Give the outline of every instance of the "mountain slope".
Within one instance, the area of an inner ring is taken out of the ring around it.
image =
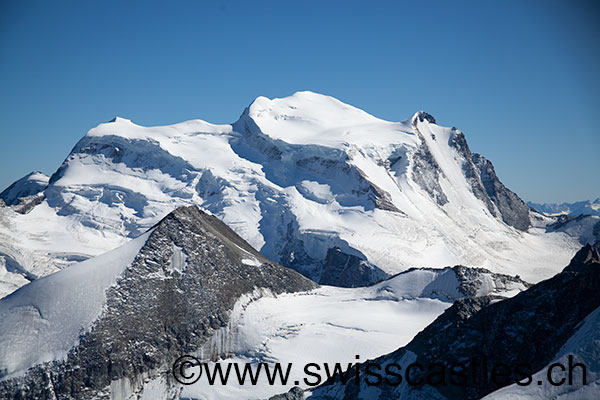
[[[3,323],[0,329],[0,398],[85,398],[102,397],[124,398],[139,388],[143,378],[154,377],[169,370],[169,364],[178,356],[198,349],[219,329],[226,326],[235,303],[243,297],[256,298],[262,295],[307,290],[316,287],[313,283],[292,270],[274,264],[262,256],[217,219],[201,212],[195,207],[179,208],[166,217],[150,231],[120,248],[97,258],[75,265],[57,273],[35,281],[0,301],[0,313]]]
[[[569,355],[576,357],[571,360],[571,364],[582,363],[586,368],[587,385],[582,384],[583,373],[580,367],[574,369],[573,379],[574,385],[534,385],[524,388],[514,384],[498,390],[485,397],[486,400],[506,400],[513,399],[518,396],[522,399],[538,399],[542,398],[565,399],[596,399],[600,394],[600,368],[598,354],[600,350],[600,307],[591,312],[582,322],[573,336],[571,336],[554,356],[549,364],[533,375],[533,383],[547,378],[547,371],[553,364],[558,363],[564,366],[569,366]],[[554,382],[560,382],[563,378],[569,379],[557,368],[553,376]]]
[[[263,297],[234,312],[231,319],[235,323],[216,342],[231,343],[222,352],[219,364],[223,366],[232,363],[267,363],[273,368],[276,362],[283,366],[293,364],[287,384],[270,384],[263,373],[256,385],[241,385],[232,378],[225,386],[218,382],[212,385],[203,377],[193,385],[183,387],[180,397],[210,400],[265,399],[275,394],[285,392],[295,385],[296,380],[305,389],[303,366],[312,363],[347,364],[380,356],[406,344],[458,298],[492,295],[510,297],[525,289],[527,284],[507,276],[492,274],[488,271],[457,266],[443,269],[413,269],[370,287],[360,288],[340,288],[324,286],[309,293],[285,294],[276,298]],[[222,340],[232,335],[234,339]],[[216,363],[209,363],[211,369]]]
[[[112,251],[34,281],[0,301],[0,398],[51,398],[126,398],[130,395],[160,398],[194,397],[214,399],[269,396],[287,389],[292,385],[278,387],[261,382],[255,387],[207,385],[205,380],[189,387],[182,387],[170,377],[170,363],[182,354],[198,354],[208,361],[219,359],[244,362],[333,362],[355,357],[348,349],[358,349],[363,358],[379,356],[405,344],[456,299],[485,295],[512,296],[529,286],[516,278],[461,266],[441,269],[413,269],[370,287],[349,289],[332,287],[315,288],[314,284],[295,272],[271,263],[214,217],[204,214],[195,207],[177,209],[147,232]]]
[[[397,363],[404,368],[415,362],[421,365],[421,370],[414,369],[410,375],[413,382],[426,382],[435,365],[443,365],[449,370],[452,365],[463,364],[468,374],[466,385],[448,384],[449,374],[445,378],[446,384],[435,384],[408,385],[405,380],[397,386],[388,385],[370,386],[363,379],[358,386],[354,380],[345,385],[339,383],[321,386],[313,391],[311,399],[360,399],[383,398],[414,399],[434,398],[457,399],[477,399],[538,371],[535,377],[540,378],[545,372],[544,368],[554,360],[565,360],[571,351],[576,362],[585,361],[591,373],[588,377],[589,387],[582,388],[581,370],[576,372],[573,386],[555,388],[546,380],[531,379],[526,387],[513,386],[497,392],[492,398],[514,398],[522,395],[528,398],[541,394],[549,395],[586,393],[589,398],[596,398],[600,392],[596,384],[600,374],[597,361],[598,345],[597,321],[600,299],[597,294],[600,289],[600,244],[584,246],[561,273],[528,289],[512,298],[501,301],[491,296],[458,300],[430,325],[416,336],[408,345],[373,361],[383,368],[391,363]],[[499,380],[488,379],[490,368],[502,364],[512,369]],[[489,371],[480,367],[477,374],[470,375],[475,359],[487,364]],[[519,364],[527,366],[525,374],[516,369]],[[360,367],[364,373],[365,364]]]
[[[46,275],[82,258],[103,253],[142,233],[176,207],[194,204],[218,217],[264,255],[319,282],[347,287],[367,285],[412,267],[440,267],[459,264],[484,267],[496,272],[522,276],[529,281],[538,281],[558,271],[580,247],[579,236],[558,229],[547,233],[545,227],[554,220],[534,213],[499,181],[490,162],[469,150],[465,137],[458,129],[439,126],[431,116],[420,111],[404,122],[386,122],[330,97],[308,92],[300,92],[282,99],[257,98],[232,125],[213,125],[198,119],[164,127],[142,127],[120,117],[92,129],[75,146],[68,157],[50,179],[41,203],[21,215],[10,207],[0,207],[0,255],[33,277]]]
[[[34,196],[43,191],[48,185],[49,177],[38,171],[34,171],[10,185],[10,186],[0,193],[0,198],[4,203],[6,205],[17,205],[21,199],[27,198],[31,196]]]

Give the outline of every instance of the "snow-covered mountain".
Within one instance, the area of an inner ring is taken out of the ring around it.
[[[141,398],[192,398],[215,399],[264,398],[289,389],[302,374],[301,368],[295,370],[287,385],[274,386],[262,381],[253,387],[234,385],[209,385],[206,380],[184,388],[170,377],[170,364],[182,354],[195,354],[207,361],[218,359],[226,361],[284,363],[355,361],[354,353],[365,359],[380,356],[406,344],[456,300],[491,295],[510,298],[530,286],[517,278],[459,266],[441,269],[413,269],[370,287],[358,288],[319,287],[292,270],[274,264],[262,256],[217,219],[201,212],[195,207],[177,209],[147,232],[116,249],[32,282],[0,301],[0,398],[101,398],[124,399],[131,395]]]
[[[317,286],[293,270],[276,265],[265,258],[216,218],[203,213],[194,206],[175,210],[141,236],[110,252],[33,281],[0,301],[0,399],[25,398],[45,399],[68,398],[85,399],[110,397],[123,400],[132,392],[139,389],[143,380],[167,375],[174,359],[183,354],[200,349],[217,331],[226,327],[235,304],[241,299],[250,300],[261,296],[309,290]]]
[[[29,198],[38,194],[44,190],[48,185],[49,177],[38,171],[34,171],[10,185],[10,186],[0,193],[0,200],[6,205],[12,206],[17,205],[25,199]]]
[[[558,272],[585,240],[594,236],[595,216],[584,226],[566,232],[560,228],[547,232],[545,228],[556,220],[536,213],[499,181],[490,162],[480,155],[472,153],[459,129],[439,126],[431,116],[421,111],[403,122],[387,122],[330,97],[309,92],[299,92],[290,97],[279,99],[257,98],[232,125],[214,125],[198,119],[163,127],[143,127],[121,117],[90,130],[77,144],[32,204],[24,208],[0,207],[0,276],[5,293],[31,279],[48,274],[79,260],[113,249],[145,231],[176,207],[195,204],[218,217],[264,255],[321,283],[343,286],[362,286],[413,267],[443,267],[456,264],[484,267],[496,272],[520,276],[534,283]],[[11,204],[18,200],[11,189]]]
[[[404,369],[395,369],[404,377],[400,383],[396,377],[389,375],[397,384],[369,385],[366,379],[360,379],[358,385],[354,378],[343,384],[339,381],[316,388],[307,398],[316,399],[478,399],[489,394],[485,399],[539,399],[543,398],[578,399],[597,399],[600,394],[600,365],[599,361],[600,343],[599,317],[600,312],[600,243],[584,246],[562,272],[508,299],[498,299],[492,295],[458,300],[407,345],[391,353],[371,361],[381,367],[370,371],[384,373],[386,367],[395,362]],[[558,367],[551,371],[554,383],[566,377],[571,365],[582,363],[586,369],[586,380],[584,384],[582,367],[572,368],[572,382],[554,385],[548,381],[548,367],[555,362],[562,362],[562,369]],[[360,365],[362,378],[368,376],[365,369],[369,362]],[[421,367],[406,371],[407,366],[417,362]],[[412,383],[419,382],[423,384],[412,385],[405,379],[408,372]],[[368,382],[376,382],[376,376],[371,376]],[[453,365],[464,367],[457,367],[454,373],[450,372]],[[490,373],[500,367],[501,373]],[[528,384],[516,385],[517,381]],[[443,366],[447,373],[441,373]]]
[[[558,204],[554,203],[538,203],[528,202],[527,204],[537,211],[546,215],[591,215],[600,216],[600,197],[594,200],[581,201],[572,203],[562,203]]]

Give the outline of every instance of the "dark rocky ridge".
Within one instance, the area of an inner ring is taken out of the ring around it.
[[[498,178],[491,162],[480,155],[470,151],[464,134],[453,127],[454,132],[448,144],[457,151],[464,158],[463,167],[463,172],[471,187],[471,190],[476,197],[485,203],[488,209],[493,216],[501,218],[506,224],[523,231],[527,230],[531,225],[529,217],[529,206],[514,193],[504,186]],[[447,197],[440,185],[439,180],[444,174],[422,138],[422,143],[413,156],[414,167],[411,172],[415,182],[435,200],[438,205],[442,206],[448,202]],[[430,115],[421,111],[412,119],[412,124],[417,133],[422,137],[418,127],[419,122],[427,122],[435,124],[435,119]]]
[[[166,371],[178,356],[198,350],[214,332],[227,325],[230,311],[240,296],[253,293],[257,289],[265,289],[275,294],[313,289],[315,284],[294,271],[280,266],[265,258],[219,220],[193,206],[177,209],[158,223],[131,265],[126,268],[114,286],[107,290],[105,309],[90,331],[82,336],[78,345],[70,351],[65,361],[56,361],[35,366],[22,377],[0,381],[0,398],[73,399],[110,398],[110,383],[126,378],[134,391],[140,389],[142,379],[161,375],[171,379]],[[245,265],[242,260],[253,257],[260,261],[260,266]]]
[[[463,170],[464,174],[471,186],[471,189],[475,196],[484,202],[492,215],[496,216],[500,216],[505,223],[517,229],[525,231],[532,225],[529,216],[530,208],[518,195],[506,188],[498,178],[491,162],[479,154],[471,152],[463,133],[455,128],[455,134],[451,139],[449,144],[459,152],[464,157]]]
[[[496,206],[501,215],[504,222],[520,230],[527,230],[531,224],[529,218],[529,206],[513,192],[506,188],[498,178],[491,162],[479,154],[475,153],[471,158],[474,164],[478,168],[480,178],[483,186],[487,194],[491,200]]]
[[[344,287],[354,287],[367,286],[383,280],[390,276],[379,268],[369,263],[363,255],[363,258],[344,252],[339,248],[335,247],[328,250],[321,275],[318,282],[324,285],[334,285]]]
[[[36,206],[42,203],[45,197],[43,192],[24,197],[19,197],[16,201],[11,207],[15,212],[22,214],[26,214],[32,210]],[[0,203],[0,207],[2,204]],[[2,201],[0,198],[1,203]]]
[[[271,397],[267,400],[303,400],[304,398],[304,391],[299,387],[296,386],[292,388],[287,392],[282,394],[278,394]]]
[[[422,143],[413,155],[413,162],[414,166],[411,172],[414,180],[424,191],[428,193],[431,198],[435,200],[438,205],[442,206],[448,202],[448,198],[439,184],[439,179],[445,175],[439,165],[431,153],[422,134],[419,130],[417,122],[422,122],[427,121],[435,124],[435,119],[430,115],[421,111],[413,118],[412,123],[415,130],[420,137]]]
[[[375,360],[377,364],[384,366],[392,362],[401,363],[402,358],[411,353],[416,354],[416,361],[426,367],[437,362],[447,366],[475,358],[482,359],[485,355],[489,365],[528,363],[533,373],[545,367],[562,346],[574,333],[585,317],[600,306],[600,243],[584,246],[561,273],[532,287],[512,298],[501,301],[494,297],[488,296],[458,300],[406,346]],[[396,388],[384,385],[380,386],[379,399],[417,399],[430,398],[463,399],[478,399],[504,386],[491,382],[456,387],[452,385],[434,387],[430,385],[412,387],[402,384]],[[352,380],[346,384],[322,385],[313,392],[311,399],[352,399],[363,398],[360,394],[370,389],[362,380],[359,386]],[[413,380],[424,378],[427,371],[420,373],[417,369],[415,374],[410,374]],[[365,366],[364,362],[360,367],[363,375]],[[507,384],[514,383],[513,376]]]
[[[523,280],[518,276],[512,276],[504,274],[494,273],[484,268],[468,267],[460,265],[443,268],[429,268],[425,267],[417,268],[411,268],[388,279],[392,279],[399,275],[408,274],[418,270],[433,271],[444,271],[451,270],[458,281],[457,291],[459,295],[453,295],[437,289],[424,291],[420,296],[441,299],[445,301],[453,301],[464,298],[477,296],[485,282],[482,277],[485,273],[490,276],[494,283],[493,292],[502,297],[502,290],[507,289],[511,283],[520,284],[527,288],[533,285]]]

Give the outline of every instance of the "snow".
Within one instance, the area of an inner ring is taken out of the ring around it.
[[[459,298],[463,296],[456,290],[459,283],[453,271],[449,268],[444,270],[417,270],[403,273],[389,280],[377,284],[373,288],[377,292],[379,297],[387,297],[391,299],[399,299],[404,296],[415,297],[429,296],[434,291],[442,291],[455,298]]]
[[[22,274],[13,272],[9,265],[10,261],[4,256],[0,256],[0,293],[9,293],[30,282]]]
[[[255,258],[251,258],[249,259],[242,259],[241,262],[246,265],[253,266],[260,266],[262,263],[258,260]]]
[[[5,190],[0,193],[0,198],[8,205],[12,205],[17,204],[19,198],[28,196],[39,193],[41,191],[49,184],[49,177],[39,171],[35,171],[16,181]]]
[[[314,259],[301,267],[318,277],[320,264],[331,246],[360,257],[392,275],[412,267],[442,267],[458,264],[482,267],[535,282],[550,277],[564,267],[580,245],[577,226],[567,232],[546,233],[543,225],[521,233],[490,214],[485,204],[474,196],[462,172],[462,158],[447,142],[458,131],[415,119],[398,122],[384,121],[333,98],[310,92],[300,92],[282,99],[257,98],[233,125],[214,125],[198,119],[167,126],[143,127],[121,117],[90,130],[63,164],[62,175],[45,190],[45,200],[26,215],[17,214],[9,208],[0,208],[0,255],[7,255],[33,276],[44,276],[77,261],[111,250],[147,230],[176,207],[194,204],[216,216],[267,257],[281,263],[303,253]],[[443,172],[439,183],[450,202],[441,207],[412,179],[413,153],[425,142]],[[375,208],[373,186],[388,194],[390,201],[400,212]],[[24,282],[18,276],[4,274],[0,297]]]
[[[221,361],[222,367],[229,363],[247,363],[268,362],[272,368],[275,362],[293,364],[288,385],[269,385],[264,374],[257,385],[239,385],[234,379],[224,386],[219,384],[209,385],[204,376],[195,384],[183,387],[182,397],[209,399],[262,399],[289,390],[297,380],[305,388],[303,366],[309,363],[348,363],[361,362],[390,352],[408,343],[416,334],[430,323],[452,303],[435,299],[411,298],[408,293],[397,293],[402,299],[380,298],[374,288],[346,289],[324,286],[308,293],[264,297],[238,307],[232,315],[228,335],[233,338],[227,350],[232,355]]]
[[[56,210],[50,207],[47,202],[43,202],[26,215],[18,214],[8,208],[0,208],[0,255],[8,256],[12,259],[32,276],[44,276],[57,271],[63,267],[115,248],[125,243],[128,238],[106,226],[99,225],[93,228],[81,224],[82,218],[75,218],[57,215]],[[3,292],[1,296],[9,293]]]
[[[51,275],[35,280],[0,301],[0,373],[10,376],[22,372],[31,366],[48,361],[62,359],[73,346],[77,344],[80,334],[88,330],[93,322],[101,313],[105,299],[105,291],[116,282],[117,277],[132,261],[146,241],[151,232],[147,232],[139,237],[112,251],[94,258],[71,266]]]
[[[260,127],[262,132],[274,139],[279,139],[291,144],[314,145],[320,145],[339,148],[351,144],[367,145],[374,143],[394,144],[401,140],[408,140],[415,143],[409,124],[389,122],[377,118],[355,107],[345,104],[335,98],[303,90],[289,97],[271,100],[265,97],[259,97],[252,103],[247,111],[247,115]]]
[[[228,327],[219,332],[208,346],[196,354],[201,359],[214,355],[214,349],[218,348],[224,357],[220,362],[224,368],[230,363],[253,363],[255,369],[258,362],[268,362],[272,369],[275,362],[280,362],[285,370],[288,362],[293,364],[288,385],[269,385],[264,374],[256,386],[240,385],[233,379],[225,386],[218,384],[210,385],[204,376],[195,384],[183,388],[182,397],[209,399],[263,399],[288,390],[298,381],[305,388],[303,366],[309,363],[345,363],[363,362],[391,352],[411,341],[413,337],[452,304],[452,298],[432,294],[446,292],[457,298],[464,297],[457,290],[458,281],[452,269],[447,268],[440,270],[417,270],[409,271],[370,287],[348,289],[325,286],[307,293],[285,294],[277,296],[269,295],[257,299],[258,295],[244,297],[236,303]],[[491,288],[488,284],[487,289],[495,290],[494,294],[507,295],[501,288]],[[511,296],[526,288],[514,286]],[[210,362],[211,371],[216,363]],[[482,295],[491,293],[484,290]]]

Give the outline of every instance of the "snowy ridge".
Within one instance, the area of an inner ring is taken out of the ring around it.
[[[511,276],[495,274],[485,269],[456,266],[440,269],[422,268],[409,270],[387,280],[377,284],[372,287],[377,297],[394,299],[411,298],[435,298],[445,301],[453,302],[455,300],[470,297],[475,297],[493,295],[504,297],[511,297],[528,288],[530,284]]]
[[[0,199],[5,203],[3,204],[10,206],[19,204],[19,199],[35,195],[44,190],[48,185],[49,177],[38,171],[34,171],[10,185],[10,186],[0,193]]]
[[[533,283],[558,271],[578,249],[580,238],[563,231],[546,232],[545,226],[554,220],[532,214],[523,202],[499,182],[489,161],[469,151],[462,131],[437,125],[432,117],[420,111],[404,122],[386,122],[330,97],[308,92],[300,92],[282,99],[257,98],[232,125],[214,125],[198,119],[164,127],[143,127],[121,117],[88,131],[50,180],[39,203],[22,215],[10,208],[0,207],[0,253],[33,276],[43,276],[79,259],[103,253],[140,234],[177,207],[195,204],[221,219],[264,255],[315,280],[342,286],[364,286],[412,267],[441,267],[458,264],[483,267],[499,273],[516,274]],[[7,282],[14,288],[21,282]]]
[[[179,208],[160,221],[153,229],[123,246],[103,255],[34,281],[0,301],[0,313],[3,323],[0,329],[0,398],[66,398],[89,399],[101,397],[126,398],[140,390],[149,380],[167,374],[174,359],[186,352],[202,348],[220,328],[226,327],[236,303],[240,299],[267,294],[277,295],[314,289],[316,285],[296,272],[273,263],[262,256],[220,221],[193,206]],[[256,261],[254,266],[243,263],[249,256]]]
[[[105,293],[108,287],[115,283],[119,275],[133,260],[152,232],[148,232],[112,251],[89,260],[74,265],[56,273],[34,281],[12,294],[0,300],[0,378],[8,377],[15,372],[22,371],[34,365],[53,360],[59,360],[65,357],[68,351],[77,344],[80,335],[88,330],[91,324],[101,313],[105,300]]]

